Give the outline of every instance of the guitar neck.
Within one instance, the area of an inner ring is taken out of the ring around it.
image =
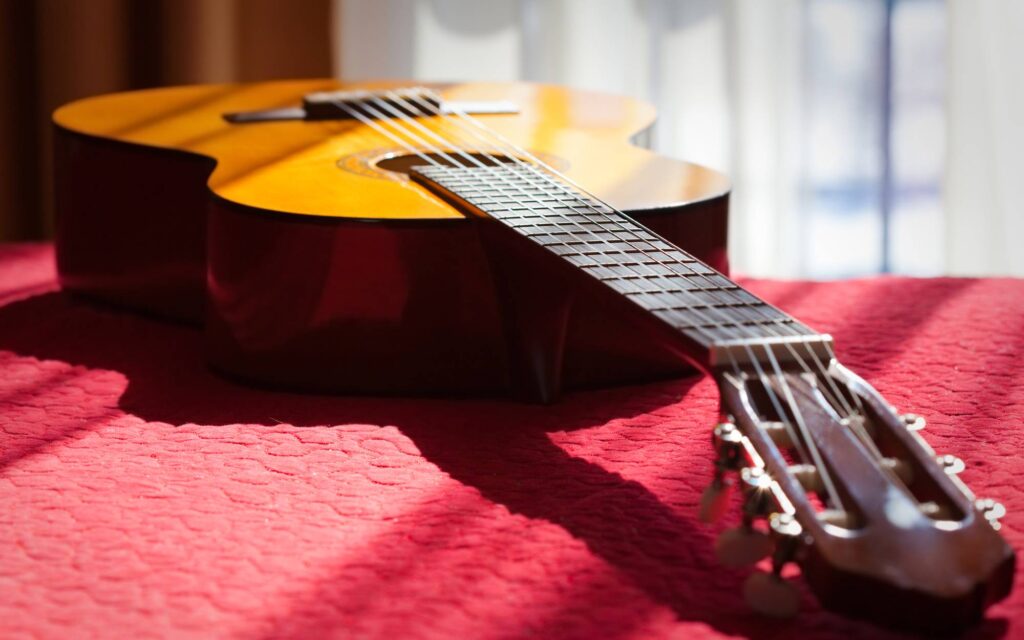
[[[690,353],[705,366],[722,365],[723,354],[733,359],[749,346],[791,341],[820,341],[821,336],[792,317],[775,308],[673,244],[604,203],[590,197],[555,176],[529,166],[504,164],[496,166],[476,167],[429,166],[416,168],[414,175],[418,181],[460,207],[495,220],[567,262],[674,330]]]

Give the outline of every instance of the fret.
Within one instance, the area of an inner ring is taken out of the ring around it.
[[[782,335],[817,335],[812,330],[751,294],[732,281],[635,222],[549,174],[542,177],[531,168],[505,164],[497,167],[419,167],[416,171],[431,186],[456,197],[568,262],[704,347],[739,338],[766,338]]]

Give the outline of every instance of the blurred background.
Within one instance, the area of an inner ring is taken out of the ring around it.
[[[409,0],[0,0],[0,240],[47,238],[52,226],[49,174],[49,113],[59,104],[86,95],[146,86],[335,75],[348,80],[382,77],[440,80],[521,80],[549,82],[632,95],[655,103],[661,117],[644,142],[655,151],[720,169],[733,180],[730,250],[735,271],[758,276],[836,278],[882,273],[918,275],[1024,275],[1024,1],[1005,0]]]

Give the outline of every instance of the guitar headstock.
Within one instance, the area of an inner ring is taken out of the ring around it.
[[[993,500],[978,500],[957,476],[965,465],[953,456],[938,456],[919,434],[925,420],[915,415],[899,415],[870,385],[834,360],[828,336],[718,345],[714,353],[724,416],[712,436],[717,457],[715,478],[701,503],[701,519],[713,520],[724,511],[726,490],[737,483],[743,492],[742,525],[723,533],[715,547],[722,562],[733,565],[751,564],[770,556],[773,572],[753,574],[744,588],[747,601],[763,613],[782,616],[795,614],[800,599],[792,585],[781,577],[782,565],[795,561],[820,602],[829,609],[893,626],[936,632],[957,631],[980,619],[986,607],[1010,593],[1016,556],[997,531],[1004,508]]]

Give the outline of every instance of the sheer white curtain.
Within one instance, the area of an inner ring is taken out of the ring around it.
[[[945,208],[948,236],[946,262],[948,271],[959,274],[1001,273],[1024,276],[1024,69],[1024,4],[1018,0],[950,0],[950,87],[948,104],[949,152],[946,159]]]
[[[735,270],[752,275],[834,277],[890,271],[927,275],[941,272],[1024,273],[1013,245],[1020,241],[1020,218],[1013,206],[1022,186],[1006,170],[980,171],[977,156],[1008,158],[1022,146],[1000,137],[1006,127],[1020,126],[1011,114],[1020,112],[1020,81],[1014,91],[999,86],[999,73],[981,78],[968,72],[970,54],[989,62],[1013,46],[1020,54],[1020,21],[993,25],[1015,10],[976,11],[971,0],[952,0],[951,61],[947,64],[946,4],[932,0],[901,0],[873,3],[840,0],[369,0],[336,0],[337,72],[345,79],[384,77],[451,80],[523,80],[551,82],[632,95],[655,102],[661,115],[649,142],[656,151],[720,169],[734,181],[730,247]],[[948,135],[953,149],[969,148],[970,154],[945,164],[945,216],[943,209],[943,153]],[[986,142],[977,142],[980,124],[970,119],[981,111],[989,118]],[[947,65],[951,69],[949,118],[944,109]],[[1012,76],[1018,57],[1005,56],[1002,71]],[[991,25],[1001,29],[997,45],[984,39]],[[975,97],[958,103],[966,86]],[[983,106],[996,97],[1007,107]],[[972,13],[977,19],[958,22],[963,13]]]

